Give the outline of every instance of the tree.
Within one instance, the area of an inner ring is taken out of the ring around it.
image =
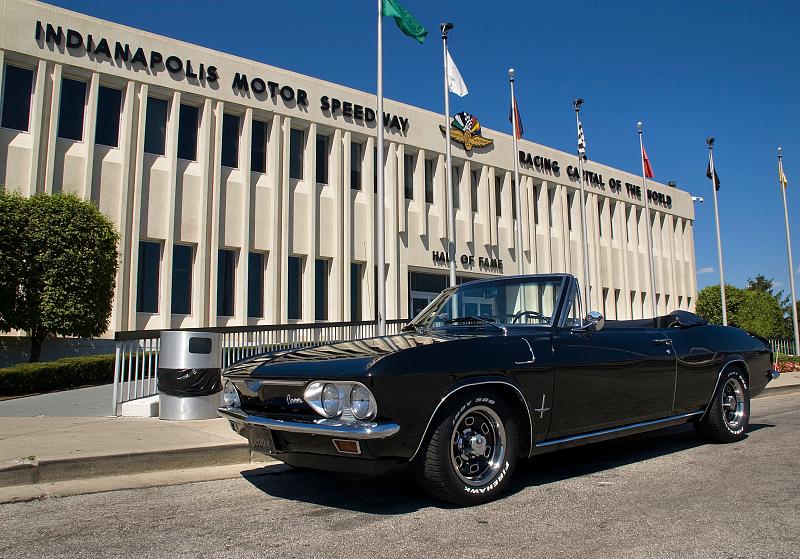
[[[786,312],[790,309],[789,304],[782,291],[774,293],[774,281],[760,273],[753,279],[748,279],[748,286],[744,289],[726,284],[726,293],[728,324],[767,338],[787,337],[787,326]],[[722,320],[720,288],[718,284],[704,288],[698,294],[695,313],[712,323],[721,324]]]
[[[696,314],[711,323],[718,324],[722,324],[722,311],[720,285],[711,285],[701,290],[698,294],[696,302]],[[735,326],[739,307],[741,306],[744,300],[743,290],[727,283],[725,287],[726,293],[727,313],[729,325]]]
[[[13,329],[12,323],[19,300],[19,279],[23,276],[24,262],[24,256],[22,248],[25,243],[23,239],[26,232],[25,202],[23,198],[17,194],[6,193],[0,190],[0,331],[8,331]]]
[[[784,310],[775,297],[764,291],[747,289],[743,291],[744,297],[742,304],[737,310],[736,321],[737,326],[749,332],[768,338],[782,337],[784,333]]]
[[[113,225],[93,204],[70,194],[36,195],[21,201],[12,195],[2,194],[3,203],[17,209],[16,218],[0,221],[0,227],[5,227],[8,220],[8,230],[0,228],[0,238],[6,238],[18,248],[22,268],[14,270],[4,264],[0,272],[0,286],[15,285],[4,292],[16,294],[12,303],[0,309],[4,317],[0,330],[18,329],[26,331],[31,339],[30,362],[39,361],[43,341],[50,335],[64,335],[86,337],[97,336],[106,331],[110,319],[118,257],[117,247],[118,237]]]

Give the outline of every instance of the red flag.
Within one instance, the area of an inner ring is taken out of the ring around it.
[[[645,175],[648,178],[654,178],[654,172],[644,147],[642,144],[642,156]]]
[[[521,119],[516,101],[516,99],[514,98],[510,107],[509,114],[509,121],[516,124],[516,136],[517,140],[521,139],[523,132],[523,128]]]

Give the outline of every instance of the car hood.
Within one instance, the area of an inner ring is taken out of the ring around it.
[[[237,363],[225,370],[223,374],[228,377],[238,377],[247,376],[259,378],[334,379],[357,375],[366,374],[382,359],[398,352],[469,337],[496,335],[493,331],[465,332],[439,331],[421,334],[409,332],[395,335],[334,343],[310,347],[279,351],[260,355]]]

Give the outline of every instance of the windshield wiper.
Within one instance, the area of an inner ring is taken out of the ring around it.
[[[505,334],[508,332],[506,328],[495,323],[495,320],[469,315],[467,316],[457,317],[444,321],[444,324],[456,324],[470,322],[476,322],[488,325],[493,327],[501,331]]]

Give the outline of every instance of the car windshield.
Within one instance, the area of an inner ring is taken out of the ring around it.
[[[409,324],[409,328],[422,329],[450,328],[455,326],[490,327],[516,325],[551,326],[563,284],[562,278],[554,277],[500,279],[493,281],[481,281],[462,284],[452,291],[446,291],[436,299]]]

